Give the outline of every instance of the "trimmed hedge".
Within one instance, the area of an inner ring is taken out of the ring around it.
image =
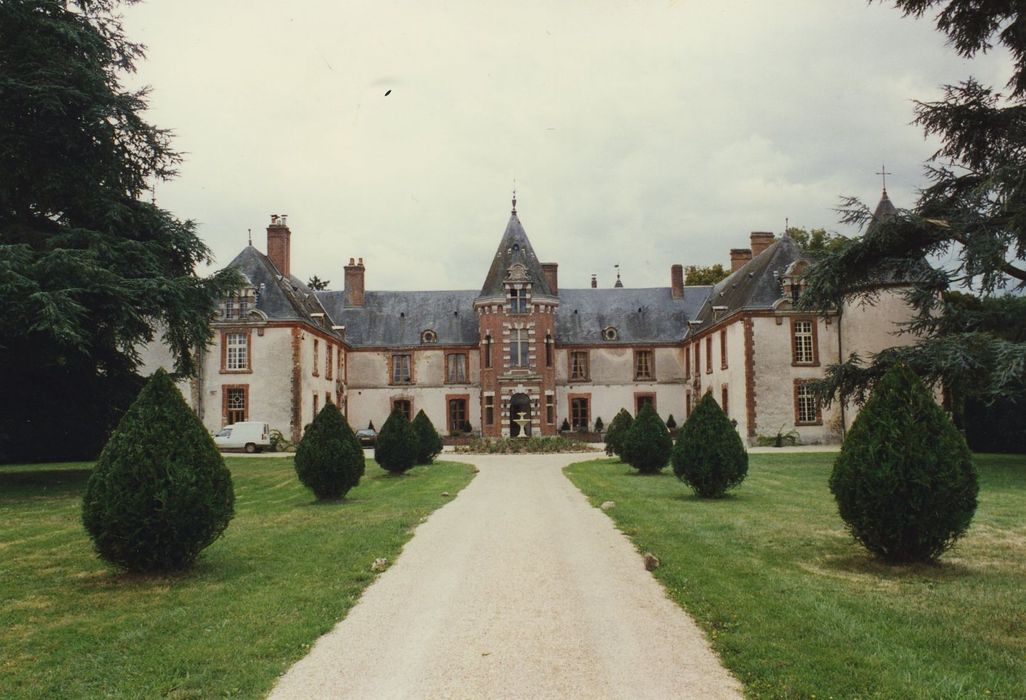
[[[216,540],[225,530],[234,514],[234,494],[231,475],[209,434],[189,407],[167,373],[159,369],[149,380],[117,426],[103,450],[87,484],[83,504],[83,523],[100,557],[114,565],[134,572],[163,572],[190,568],[200,551]]]
[[[623,439],[622,458],[642,473],[657,473],[667,465],[673,448],[673,442],[665,425],[651,404],[646,404],[639,412]]]
[[[345,418],[333,403],[327,402],[307,429],[297,449],[294,461],[295,470],[302,484],[313,491],[318,500],[337,500],[343,498],[349,490],[357,485],[365,470],[365,461],[362,448]]]
[[[383,425],[377,436],[375,444],[374,458],[382,468],[393,473],[401,474],[413,467],[417,459],[419,447],[419,442],[417,434],[409,421],[401,410],[395,409],[390,415]]]
[[[623,442],[634,420],[632,415],[625,409],[621,409],[614,417],[608,427],[605,434],[605,450],[607,455],[615,455],[619,457],[624,461],[622,457]]]
[[[849,431],[833,469],[829,484],[843,520],[856,540],[883,560],[894,563],[931,561],[940,555],[967,531],[976,509],[978,488],[977,475],[965,440],[916,375],[906,366],[894,365],[880,380]]]
[[[436,456],[442,451],[443,444],[441,437],[424,411],[420,410],[411,423],[417,435],[418,441],[417,464],[426,465],[431,464]]]
[[[691,415],[680,429],[672,457],[674,474],[682,481],[691,487],[698,496],[705,498],[718,498],[723,496],[727,490],[739,486],[746,476],[748,468],[748,455],[738,433],[710,392],[700,399]]]

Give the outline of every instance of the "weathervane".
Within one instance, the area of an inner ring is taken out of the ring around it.
[[[513,181],[512,204],[512,214],[517,214],[516,207],[517,200],[516,195],[516,180],[514,177]]]
[[[892,175],[893,173],[886,171],[885,165],[882,164],[881,171],[874,174],[882,176],[882,182],[883,192],[886,193],[886,175]]]

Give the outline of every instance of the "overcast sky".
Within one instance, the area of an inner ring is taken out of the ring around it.
[[[149,54],[130,83],[151,85],[149,120],[176,133],[175,147],[186,155],[177,180],[157,185],[157,202],[182,218],[192,218],[222,267],[246,245],[247,228],[262,251],[270,213],[289,214],[293,273],[304,280],[315,274],[342,289],[342,267],[350,256],[365,258],[368,289],[479,289],[508,219],[513,181],[517,183],[519,216],[541,260],[559,262],[560,287],[584,287],[595,272],[601,286],[611,286],[619,262],[626,286],[668,286],[670,264],[728,263],[728,248],[746,246],[750,230],[782,231],[785,223],[841,231],[834,209],[841,194],[857,195],[873,206],[880,196],[880,165],[887,162],[889,195],[898,207],[911,205],[922,180],[922,163],[935,149],[912,124],[912,99],[937,100],[941,85],[973,76],[1002,87],[1010,73],[1008,57],[1000,52],[970,62],[958,59],[929,19],[911,21],[889,6],[857,0],[691,0],[506,2],[183,0],[150,1],[125,10],[128,36],[147,45]]]

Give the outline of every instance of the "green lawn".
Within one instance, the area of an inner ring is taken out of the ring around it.
[[[610,499],[617,504],[608,513],[641,550],[654,552],[663,564],[654,572],[673,598],[699,621],[727,666],[743,681],[750,696],[773,698],[1026,698],[1026,457],[977,456],[981,485],[978,512],[967,536],[935,566],[886,566],[869,557],[845,532],[827,485],[834,454],[751,455],[749,477],[739,489],[723,500],[701,501],[670,473],[637,477],[627,465],[606,458],[572,465],[565,471],[595,505]]]
[[[473,477],[473,467],[448,463],[416,468],[403,477],[392,477],[368,460],[367,475],[342,504],[319,504],[296,480],[291,458],[252,459],[228,458],[237,495],[236,516],[223,537],[202,553],[193,572],[171,577],[142,577],[114,573],[95,557],[80,521],[81,497],[91,464],[0,466],[0,698],[156,698],[264,697],[280,674],[305,654],[313,642],[344,616],[374,577],[369,566],[379,556],[393,561],[421,519],[449,500]]]

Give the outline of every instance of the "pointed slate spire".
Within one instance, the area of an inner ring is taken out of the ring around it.
[[[898,211],[889,198],[886,188],[884,187],[882,191],[882,195],[873,215],[873,221],[883,221],[890,218]]]
[[[512,213],[489,270],[480,295],[482,297],[504,296],[506,292],[504,282],[511,267],[516,264],[522,265],[528,278],[532,284],[533,294],[553,296],[542,270],[541,265],[525,232],[516,212],[516,200],[514,196]]]

